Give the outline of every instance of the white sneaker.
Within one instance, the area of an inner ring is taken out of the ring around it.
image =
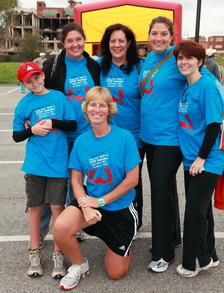
[[[167,270],[170,263],[171,263],[175,260],[170,261],[172,262],[166,262],[162,257],[161,259],[157,261],[153,261],[149,264],[148,269],[153,271],[156,272],[163,272]]]
[[[191,271],[186,269],[180,264],[176,269],[177,273],[183,277],[189,278],[194,277],[201,271],[204,270],[206,270],[212,267],[213,263],[212,257],[211,260],[209,264],[203,267],[200,267],[198,260],[197,258],[196,261],[196,267],[195,271]]]
[[[86,259],[84,259],[84,263],[81,265],[73,264],[68,270],[68,274],[61,279],[60,286],[61,289],[67,290],[75,288],[78,284],[80,280],[80,278],[82,279],[89,275],[89,267],[88,260]]]
[[[55,251],[57,252],[53,253],[53,257],[54,267],[53,266],[52,276],[53,278],[58,277],[62,277],[66,275],[67,274],[67,270],[65,268],[63,262],[64,264],[64,258],[65,260],[64,254],[60,251]]]

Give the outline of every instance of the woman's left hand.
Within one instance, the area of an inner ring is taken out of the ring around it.
[[[194,176],[200,174],[198,173],[203,173],[201,172],[205,169],[204,168],[205,159],[203,159],[199,157],[197,157],[197,158],[192,164],[189,170],[190,175]]]
[[[78,199],[79,208],[80,207],[86,207],[88,206],[93,208],[97,208],[99,207],[98,203],[98,199],[96,198],[91,197],[87,195],[84,197],[82,197]]]

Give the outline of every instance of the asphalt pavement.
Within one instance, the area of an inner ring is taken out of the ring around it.
[[[63,292],[59,287],[59,280],[51,278],[53,245],[52,236],[52,228],[47,236],[43,250],[44,266],[43,264],[44,274],[40,277],[29,277],[26,273],[29,263],[27,246],[29,241],[27,222],[27,215],[25,211],[26,196],[24,189],[24,173],[20,170],[25,150],[25,142],[15,143],[12,139],[12,124],[14,108],[18,102],[23,96],[18,85],[0,85],[0,178],[1,182],[0,189],[0,200],[1,204],[0,221],[0,293],[52,293]],[[150,293],[211,293],[215,292],[224,293],[224,212],[214,208],[216,241],[216,246],[220,261],[220,266],[209,270],[200,272],[197,276],[191,279],[183,278],[176,273],[176,268],[181,262],[182,247],[177,248],[175,262],[171,264],[165,273],[154,273],[147,270],[147,266],[151,259],[149,248],[151,244],[150,203],[150,186],[146,169],[146,164],[143,164],[144,205],[143,224],[133,245],[133,258],[129,272],[120,280],[111,280],[107,275],[104,268],[104,260],[106,248],[105,244],[99,239],[86,235],[86,239],[80,244],[83,255],[89,259],[90,269],[90,275],[86,279],[82,279],[77,287],[70,291],[80,293],[123,293],[127,292]],[[177,176],[181,220],[183,224],[183,218],[185,202],[182,165]],[[66,267],[70,265],[66,259]]]

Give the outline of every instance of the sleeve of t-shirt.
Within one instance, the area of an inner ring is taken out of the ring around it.
[[[126,137],[125,154],[125,173],[126,173],[130,171],[136,167],[141,161],[136,143],[136,142],[132,134],[131,133],[127,131]]]
[[[79,142],[79,138],[77,138],[73,148],[70,155],[69,164],[69,168],[72,169],[76,169],[78,171],[82,172],[84,171],[82,167],[81,162],[80,162],[78,154],[79,154],[79,149],[78,151],[80,143]]]
[[[209,84],[208,87],[207,87],[205,95],[203,99],[200,99],[200,103],[205,116],[206,124],[207,125],[211,124],[212,123],[222,123],[222,98],[216,86],[212,80],[211,81],[211,87]]]

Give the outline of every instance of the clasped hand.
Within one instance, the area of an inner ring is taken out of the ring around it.
[[[52,128],[52,121],[49,119],[45,120],[43,120],[38,122],[38,123],[31,127],[32,132],[34,135],[45,136],[49,133]]]
[[[102,216],[99,210],[93,209],[99,207],[97,202],[97,198],[95,198],[91,197],[87,195],[84,197],[82,197],[78,199],[79,208],[80,207],[81,207],[84,214],[85,220],[92,225],[98,222],[99,221],[101,221]]]
[[[87,195],[84,197],[80,197],[78,200],[79,207],[83,208],[84,207],[89,207],[98,208],[99,206],[97,200],[99,199],[91,197]]]

